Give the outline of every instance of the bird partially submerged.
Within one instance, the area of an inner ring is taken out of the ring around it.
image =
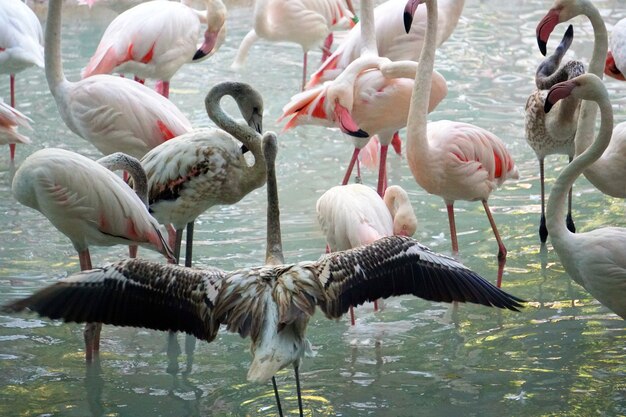
[[[517,311],[522,305],[522,300],[499,289],[451,257],[435,253],[412,238],[401,236],[389,236],[360,248],[328,254],[315,261],[251,267],[229,272],[214,268],[194,269],[137,259],[127,259],[104,267],[78,273],[49,286],[26,298],[14,301],[2,307],[5,312],[19,312],[27,308],[49,318],[73,322],[101,322],[108,324],[187,332],[209,342],[215,339],[220,325],[224,324],[228,330],[251,338],[253,359],[247,376],[250,381],[266,381],[279,370],[291,364],[298,365],[308,346],[305,335],[308,322],[318,306],[329,319],[339,318],[353,305],[397,295],[410,294],[432,301],[453,302],[468,302]]]

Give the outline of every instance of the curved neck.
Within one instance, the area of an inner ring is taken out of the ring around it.
[[[266,258],[266,264],[273,265],[284,264],[284,259],[280,223],[280,214],[277,184],[275,166],[275,161],[277,153],[276,135],[272,132],[267,132],[263,138],[263,149],[267,173],[267,223]]]
[[[254,29],[259,35],[263,36],[269,32],[269,25],[267,13],[269,12],[269,0],[256,0],[254,7]]]
[[[61,54],[61,32],[62,10],[62,4],[63,0],[50,0],[48,10],[45,34],[45,43],[44,47],[45,63],[45,71],[48,84],[53,95],[60,84],[66,80],[63,70]]]
[[[245,92],[242,91],[241,83],[229,82],[225,82],[216,85],[210,90],[205,99],[205,105],[207,113],[211,120],[222,129],[230,134],[238,140],[251,151],[255,159],[255,166],[258,162],[264,165],[264,160],[261,142],[261,135],[248,125],[236,121],[223,111],[220,104],[221,99],[226,95],[230,95],[237,103],[240,108],[241,108]]]
[[[436,46],[437,21],[438,15],[436,0],[426,0],[427,14],[427,24],[424,44],[420,56],[409,110],[407,126],[407,152],[413,157],[407,158],[410,165],[414,157],[425,158],[428,152],[427,127],[427,116],[428,112],[431,88],[431,81],[435,58]]]
[[[362,42],[362,46],[361,55],[368,53],[378,56],[378,51],[377,47],[374,11],[372,0],[362,0],[361,5],[361,15],[360,26]]]
[[[143,167],[138,159],[129,155],[119,152],[111,154],[97,160],[99,164],[112,171],[121,170],[128,172],[128,173],[132,179],[132,187],[135,192],[142,202],[148,209],[148,181],[146,173]]]
[[[594,33],[594,45],[591,59],[589,65],[588,72],[596,75],[602,79],[603,75],[605,61],[608,50],[608,37],[606,27],[602,18],[597,8],[590,2],[585,2],[583,14],[590,20]],[[593,136],[597,111],[597,107],[595,103],[591,101],[582,101],[575,139],[575,153],[578,155],[588,148],[593,141]]]
[[[609,144],[613,129],[613,111],[608,97],[605,97],[597,102],[601,115],[601,123],[597,138],[589,148],[566,166],[558,177],[552,188],[547,204],[546,215],[549,234],[554,237],[561,238],[573,233],[566,228],[565,216],[567,195],[571,187],[580,174],[590,165],[600,157]]]
[[[440,44],[447,40],[450,37],[457,25],[464,7],[465,0],[442,0],[440,8],[440,14],[444,15],[446,18],[441,21],[442,25],[438,29],[439,34],[438,39]]]

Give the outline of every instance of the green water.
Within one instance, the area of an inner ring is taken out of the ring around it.
[[[436,67],[448,81],[449,95],[429,119],[454,119],[475,123],[492,131],[505,141],[520,170],[520,181],[507,182],[489,201],[509,253],[502,288],[531,301],[522,314],[462,305],[456,313],[446,306],[409,297],[386,300],[384,310],[374,314],[370,305],[357,309],[358,325],[352,328],[346,320],[332,322],[317,314],[310,323],[308,335],[317,356],[305,360],[301,372],[306,416],[625,416],[626,412],[626,333],[624,322],[598,303],[568,277],[549,244],[542,249],[538,240],[539,187],[537,161],[524,139],[523,106],[533,87],[534,70],[540,59],[535,40],[535,26],[552,2],[537,0],[511,2],[468,0],[455,34],[438,52]],[[198,343],[190,373],[168,371],[165,333],[104,326],[100,366],[84,367],[82,326],[39,319],[32,315],[0,316],[0,321],[0,416],[276,416],[271,384],[248,384],[245,377],[250,360],[249,341],[223,331],[212,344]],[[324,239],[315,218],[315,201],[323,192],[340,181],[352,150],[349,142],[337,130],[305,126],[279,136],[278,174],[286,261],[317,259],[324,249]],[[204,63],[183,67],[171,82],[171,98],[198,128],[210,125],[202,102],[207,91],[215,82],[232,79],[248,81],[262,93],[266,101],[264,128],[280,131],[283,125],[276,123],[282,107],[300,87],[301,51],[296,45],[258,42],[250,54],[248,64],[239,74],[229,69],[239,43],[251,24],[251,8],[240,6],[229,8],[227,41],[218,53]],[[54,229],[39,213],[15,203],[10,193],[11,168],[7,154],[0,155],[0,250],[0,303],[21,296],[79,270],[78,259],[68,240]],[[213,207],[196,222],[195,263],[229,269],[262,263],[265,251],[265,191],[263,187],[232,207]],[[100,155],[91,145],[68,131],[59,116],[41,70],[31,69],[17,75],[17,107],[33,119],[33,145],[18,147],[17,164],[37,149],[54,146],[74,150],[96,159]],[[126,5],[107,2],[92,9],[67,7],[63,30],[64,63],[68,77],[75,80],[108,23]],[[419,224],[416,236],[421,242],[445,254],[450,252],[447,218],[441,198],[427,194],[416,185],[404,159],[390,155],[390,183],[402,185],[409,193]],[[487,278],[495,282],[497,246],[480,203],[456,203],[461,261]],[[575,184],[574,217],[580,231],[611,225],[624,227],[624,201],[603,196],[583,178]],[[589,60],[593,29],[584,18],[576,18],[574,46],[568,56]],[[294,374],[286,369],[277,375],[286,414],[297,415]],[[626,15],[626,4],[617,0],[596,1],[609,27]],[[92,255],[96,266],[125,257],[125,247],[93,248]],[[623,99],[626,85],[608,80],[618,123],[626,119]],[[548,188],[565,162],[564,157],[547,158]],[[365,170],[364,183],[374,185],[377,173]],[[8,100],[8,77],[0,85],[0,96]],[[559,25],[552,38],[559,39],[566,25]],[[318,51],[311,54],[311,68],[320,60]],[[143,249],[141,255],[158,261],[158,256]],[[179,357],[180,370],[186,369],[186,356]]]

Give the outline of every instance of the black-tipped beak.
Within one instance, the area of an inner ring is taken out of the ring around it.
[[[198,60],[203,58],[208,54],[204,53],[201,49],[198,49],[194,55],[192,59],[193,61]]]
[[[367,132],[361,129],[360,129],[356,131],[343,131],[350,136],[356,137],[359,138],[366,138],[370,136]]]
[[[549,113],[549,112],[553,106],[554,105],[551,101],[546,98],[544,105],[544,113]]]
[[[418,0],[408,0],[405,6],[403,16],[404,26],[406,33],[409,33],[412,25],[415,12],[418,5],[419,5]]]
[[[405,11],[403,15],[405,32],[408,34],[412,25],[413,17],[411,14]]]
[[[253,128],[256,132],[262,135],[263,134],[262,125],[262,120],[263,116],[257,112],[254,112],[248,121],[248,125]]]
[[[537,38],[537,41],[538,47],[542,55],[545,56],[547,51],[547,46],[546,42],[541,40],[542,39]]]

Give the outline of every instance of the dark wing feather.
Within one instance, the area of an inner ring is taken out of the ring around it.
[[[379,240],[369,245],[350,250],[327,255],[314,264],[318,277],[326,292],[326,299],[319,299],[318,304],[328,317],[336,318],[347,312],[351,305],[355,306],[365,302],[397,295],[410,294],[432,301],[449,302],[469,302],[517,311],[524,301],[499,289],[454,259],[434,252],[413,239],[400,236],[391,236]]]
[[[223,272],[217,269],[192,269],[169,264],[163,264],[137,259],[129,259],[100,268],[78,273],[40,290],[27,298],[14,301],[2,307],[4,312],[16,312],[29,309],[52,319],[61,319],[67,322],[99,322],[112,325],[142,327],[158,330],[169,330],[190,333],[200,339],[212,341],[217,333],[219,325],[211,320],[213,307],[224,276]]]

